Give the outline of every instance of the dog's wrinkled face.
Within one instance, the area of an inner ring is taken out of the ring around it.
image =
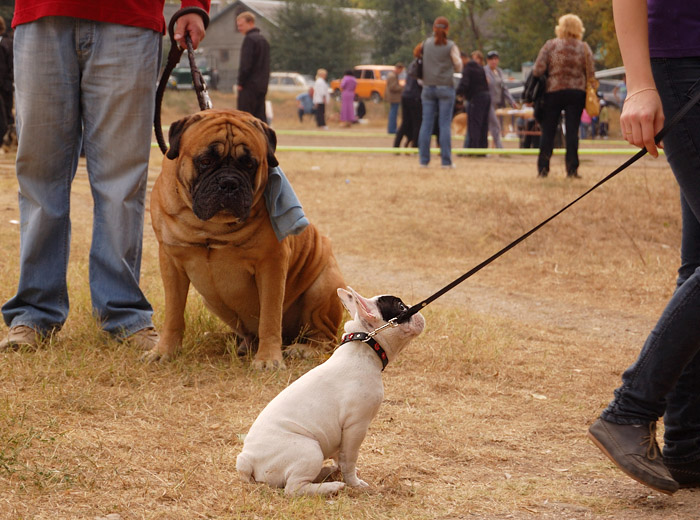
[[[187,190],[194,214],[201,220],[206,221],[223,212],[242,222],[248,218],[257,193],[264,188],[267,178],[267,169],[278,165],[274,154],[276,143],[275,133],[266,124],[244,112],[232,111],[205,111],[176,122],[171,126],[169,137],[171,147],[167,154],[168,159],[181,161],[178,171],[179,180]]]

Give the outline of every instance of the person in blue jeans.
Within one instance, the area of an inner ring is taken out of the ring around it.
[[[90,292],[93,310],[103,329],[119,340],[126,341],[140,349],[154,348],[159,338],[152,322],[152,308],[139,286],[149,158],[163,30],[163,0],[144,0],[136,4],[107,9],[99,2],[84,0],[45,3],[38,0],[16,0],[14,20],[15,85],[18,141],[16,168],[19,187],[20,230],[19,282],[16,294],[2,306],[3,319],[11,329],[0,343],[0,350],[22,346],[33,347],[62,327],[70,311],[66,277],[70,246],[70,192],[82,147],[86,156],[87,173],[94,202],[92,240],[89,261]],[[295,232],[307,222],[288,182],[279,168],[271,170],[266,199],[275,233]],[[210,0],[182,0],[182,7],[199,8],[196,12],[186,12],[178,20],[174,37],[181,42],[188,31],[196,48],[204,36],[204,19]]]
[[[664,137],[663,146],[667,160],[679,185],[682,218],[681,259],[675,291],[654,328],[646,340],[637,360],[622,374],[622,385],[615,390],[613,400],[589,429],[589,437],[616,465],[632,478],[660,492],[672,494],[680,487],[700,487],[700,106],[696,104]],[[653,138],[665,124],[700,88],[700,12],[695,4],[679,0],[613,0],[615,25],[627,76],[628,92],[620,121],[621,130],[627,142],[647,149],[655,158],[659,154]],[[656,439],[656,423],[661,416],[664,420],[664,446],[661,454]]]
[[[427,167],[430,161],[430,142],[436,114],[438,119],[439,135],[439,142],[441,153],[441,163],[443,168],[454,168],[451,151],[451,123],[454,109],[455,93],[453,74],[462,70],[462,63],[457,45],[451,40],[447,39],[447,34],[449,27],[449,21],[443,16],[436,18],[433,27],[433,36],[418,45],[414,50],[414,57],[423,56],[423,87],[421,95],[422,109],[422,118],[418,141],[420,166]]]

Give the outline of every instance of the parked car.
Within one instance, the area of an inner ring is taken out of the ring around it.
[[[357,79],[356,93],[359,98],[368,99],[376,103],[380,102],[385,98],[386,82],[389,73],[393,71],[395,67],[392,65],[358,65],[353,68],[354,75]],[[337,100],[340,96],[340,83],[341,79],[333,79],[330,84],[330,88],[333,95]],[[400,82],[405,81],[400,78]]]
[[[191,69],[187,52],[185,52],[177,66],[173,69],[167,84],[168,88],[180,90],[185,89],[193,89]],[[208,60],[204,55],[195,53],[195,62],[202,75],[202,77],[207,86],[213,89],[217,87],[213,78],[213,72]]]
[[[268,90],[273,91],[304,92],[313,86],[314,80],[311,76],[293,72],[272,72],[270,75]]]

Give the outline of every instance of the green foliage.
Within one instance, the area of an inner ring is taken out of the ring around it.
[[[14,4],[15,4],[14,0],[0,0],[0,15],[5,21],[7,29],[11,31],[11,22],[13,17],[14,11]]]
[[[399,61],[407,63],[411,60],[414,47],[424,38],[431,33],[433,21],[437,16],[446,15],[445,10],[450,7],[440,0],[375,0],[366,2],[375,13],[369,24],[374,38],[374,46],[373,59],[375,63],[393,64]]]
[[[285,7],[280,13],[278,27],[271,35],[271,57],[273,70],[289,70],[314,75],[319,67],[329,70],[329,78],[339,76],[344,70],[358,63],[360,41],[352,32],[354,23],[352,18],[333,3],[319,4],[310,4],[300,0],[288,0]]]
[[[622,65],[615,35],[610,2],[606,0],[509,0],[505,2],[498,2],[494,8],[496,15],[494,44],[501,50],[501,66],[519,70],[522,62],[535,60],[540,47],[547,40],[555,37],[554,29],[560,16],[567,13],[574,13],[581,17],[585,28],[584,40],[590,45],[600,66],[607,68]]]

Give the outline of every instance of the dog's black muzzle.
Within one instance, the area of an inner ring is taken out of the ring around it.
[[[222,211],[226,211],[241,221],[245,221],[249,216],[253,199],[253,187],[248,173],[229,168],[224,168],[212,172],[205,176],[201,177],[192,189],[193,211],[198,218],[205,221]]]

